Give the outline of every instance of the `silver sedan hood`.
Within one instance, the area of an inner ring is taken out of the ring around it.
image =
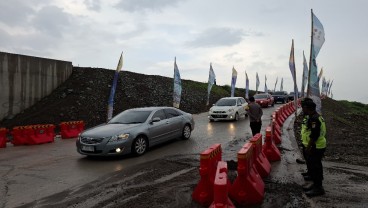
[[[126,132],[128,129],[136,127],[140,125],[143,125],[143,123],[138,123],[140,124],[103,124],[90,129],[85,130],[81,135],[81,136],[86,137],[108,137],[120,134]]]

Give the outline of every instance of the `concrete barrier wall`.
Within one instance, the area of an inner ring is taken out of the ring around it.
[[[0,52],[0,120],[12,117],[23,110],[31,106],[42,98],[48,95],[71,75],[73,66],[71,62],[50,59]]]

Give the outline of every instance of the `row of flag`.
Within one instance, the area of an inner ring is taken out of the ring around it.
[[[323,67],[317,76],[317,65],[316,58],[325,40],[324,28],[318,18],[313,14],[313,10],[311,10],[312,18],[312,30],[309,69],[303,50],[303,67],[301,93],[301,97],[309,97],[313,99],[317,106],[317,112],[321,113],[321,96],[329,96],[331,92],[331,88],[333,81],[326,81],[325,77],[323,77]],[[119,73],[121,70],[123,63],[123,54],[122,52],[115,72],[108,103],[107,120],[112,119],[114,97]],[[176,61],[176,57],[175,56],[174,65],[174,76],[173,105],[175,108],[179,108],[180,104],[182,88],[180,74]],[[289,61],[289,66],[294,83],[295,105],[297,105],[298,88],[296,83],[296,74],[294,50],[294,39],[292,43]],[[207,106],[209,103],[210,93],[213,85],[216,84],[216,76],[212,67],[212,62],[210,66],[208,82],[208,89]],[[237,79],[237,71],[233,66],[232,70],[231,85],[231,96],[233,97],[235,93],[235,87]],[[249,99],[249,80],[247,72],[245,72],[246,79],[245,82],[245,98]],[[256,74],[256,92],[258,92],[259,84],[260,84],[258,72]],[[268,92],[267,81],[267,77],[265,74],[265,79],[264,92]],[[281,78],[280,91],[283,91],[283,78]],[[276,91],[276,86],[278,82],[278,78],[277,76],[273,91]],[[322,88],[321,93],[320,90],[319,85],[321,78],[322,78]],[[307,94],[305,94],[305,87],[307,87]]]

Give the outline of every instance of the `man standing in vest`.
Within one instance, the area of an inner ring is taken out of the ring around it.
[[[312,100],[308,100],[303,102],[302,108],[304,115],[308,116],[306,124],[306,128],[302,129],[302,142],[305,149],[305,154],[308,171],[308,175],[303,178],[307,179],[311,179],[314,183],[303,186],[306,195],[310,197],[322,195],[325,193],[324,189],[322,185],[323,177],[323,171],[322,160],[326,147],[326,137],[325,139],[326,131],[326,126],[323,117],[316,112],[316,105]]]

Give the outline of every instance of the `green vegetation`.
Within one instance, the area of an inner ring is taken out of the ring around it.
[[[341,100],[343,101],[337,101],[341,104],[350,110],[350,113],[361,115],[364,114],[368,114],[368,105],[358,102],[353,101],[353,102],[345,100]]]

